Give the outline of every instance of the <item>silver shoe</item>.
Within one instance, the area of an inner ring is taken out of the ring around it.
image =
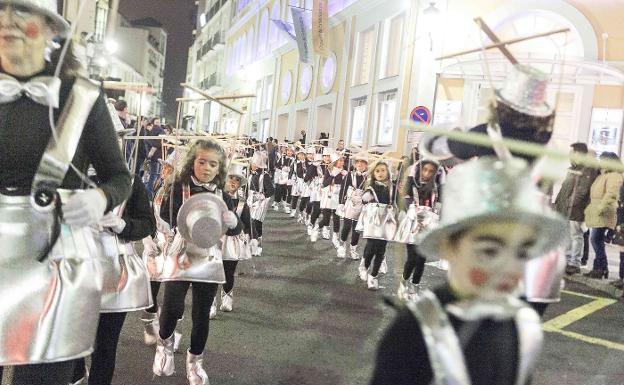
[[[322,228],[322,238],[328,240],[330,239],[330,231],[329,227],[326,226]]]
[[[223,290],[221,293],[221,301],[220,310],[224,312],[231,312],[233,308],[233,291],[232,289],[229,293],[225,293]]]
[[[345,244],[340,244],[337,249],[337,257],[343,259],[346,257],[346,249],[344,245]]]
[[[342,241],[341,241],[338,233],[334,232],[333,234],[332,232],[332,242],[333,246],[337,249],[341,246],[342,246]]]
[[[350,245],[350,258],[354,260],[356,260],[360,259],[360,257],[357,251],[357,244],[356,246]]]
[[[318,239],[319,231],[318,226],[315,226],[311,231],[310,237],[310,241],[314,243],[315,241],[316,243]]]
[[[144,330],[143,334],[144,338],[144,343],[149,346],[155,345],[158,338],[159,328],[158,313],[150,313],[144,310],[141,316],[141,321],[143,324]]]
[[[216,297],[214,301],[213,299],[213,303],[210,309],[209,318],[211,320],[216,318],[217,312],[216,299]]]
[[[359,274],[360,279],[365,282],[367,281],[368,271],[368,270],[365,266],[365,261],[362,257],[360,264],[358,268]]]
[[[203,354],[198,355],[194,355],[187,351],[186,364],[186,370],[187,380],[189,381],[189,385],[209,385],[209,381],[208,376],[203,366]]]
[[[379,273],[384,275],[387,274],[388,270],[387,259],[385,256],[380,266]]]
[[[373,291],[379,290],[379,288],[378,279],[369,274],[367,278],[367,288],[370,290],[375,290]]]
[[[158,337],[156,347],[156,351],[153,364],[153,373],[157,376],[172,376],[175,370],[174,354],[175,334],[164,340]]]

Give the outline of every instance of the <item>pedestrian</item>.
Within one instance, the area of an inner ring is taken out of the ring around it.
[[[302,145],[305,145],[306,143],[306,137],[307,135],[305,130],[301,130],[300,135],[301,133],[301,137],[300,140],[299,140]]]
[[[241,191],[241,187],[247,187],[247,181],[245,169],[242,164],[232,163],[229,169],[227,182],[225,186],[225,190],[230,196],[234,207],[242,225],[242,232],[234,236],[226,236],[223,247],[223,263],[225,275],[225,282],[221,287],[221,303],[219,309],[224,312],[231,312],[233,309],[234,297],[234,286],[235,274],[239,261],[247,260],[251,258],[251,249],[249,239],[251,232],[251,221],[250,210],[244,196]],[[211,319],[215,317],[217,312],[217,301],[215,297],[210,313]]]
[[[408,209],[414,210],[416,216],[423,216],[422,210],[428,210],[435,211],[438,197],[438,189],[436,181],[436,176],[440,167],[436,161],[428,159],[423,159],[410,167],[407,180],[404,186],[404,192]],[[420,283],[424,272],[426,260],[426,256],[420,252],[417,243],[406,243],[406,252],[407,255],[402,274],[403,281],[399,283],[398,295],[400,298],[409,299],[419,294],[420,289]],[[421,213],[417,212],[421,209]]]
[[[363,207],[362,197],[364,193],[364,189],[368,173],[368,153],[363,152],[356,154],[353,158],[356,168],[348,173],[341,189],[339,201],[344,206],[343,223],[340,238],[341,243],[336,251],[339,258],[346,258],[346,248],[349,235],[351,235],[351,240],[349,244],[350,259],[356,260],[360,259],[357,248],[359,242],[360,234],[356,229],[358,220]]]
[[[219,285],[225,283],[225,276],[220,247],[215,246],[209,249],[203,249],[182,238],[177,221],[177,216],[184,202],[194,195],[205,193],[213,194],[217,202],[223,201],[227,209],[216,214],[222,216],[223,225],[228,229],[226,234],[232,236],[240,234],[242,226],[235,213],[230,196],[223,190],[227,175],[225,150],[216,142],[205,138],[193,143],[189,149],[181,169],[174,182],[166,186],[166,192],[161,208],[160,217],[171,226],[172,231],[168,235],[167,257],[176,268],[169,270],[166,266],[162,269],[171,273],[165,277],[163,302],[159,319],[159,332],[153,364],[153,373],[158,376],[171,376],[175,371],[174,357],[175,329],[178,321],[184,314],[186,294],[192,283],[192,325],[190,345],[186,359],[186,369],[187,379],[191,385],[208,384],[208,376],[203,366],[203,354],[209,333],[209,320],[210,310]],[[183,261],[190,265],[180,269],[177,261]]]
[[[252,158],[251,163],[251,175],[249,179],[249,193],[247,200],[250,210],[252,223],[251,230],[251,248],[252,256],[261,256],[262,249],[263,224],[271,198],[275,193],[275,189],[271,177],[268,172],[268,159],[267,154],[263,151],[257,151]]]
[[[617,203],[620,189],[624,181],[621,173],[606,169],[602,169],[590,188],[590,202],[584,212],[586,224],[591,229],[590,240],[595,253],[595,257],[592,270],[584,275],[597,279],[608,278],[608,262],[605,247],[605,234],[609,229],[614,230],[617,224]],[[603,152],[600,156],[600,160],[608,160],[622,163],[618,155],[612,152]]]
[[[85,77],[87,71],[81,64],[70,36],[70,26],[57,12],[57,2],[0,0],[0,76],[4,84],[0,89],[0,182],[0,221],[3,229],[0,259],[0,323],[0,383],[4,368],[11,368],[11,385],[67,385],[73,377],[74,359],[89,356],[97,330],[101,290],[98,262],[99,252],[92,246],[94,239],[88,227],[96,224],[112,208],[122,203],[130,193],[131,178],[117,143],[114,127],[104,94]],[[101,178],[102,184],[96,187],[85,175],[90,164]],[[51,48],[50,41],[57,41],[68,49],[62,62],[59,49]]]
[[[290,206],[290,217],[294,218],[297,214],[298,205],[300,198],[303,202],[303,195],[305,188],[304,176],[307,168],[306,153],[304,147],[299,147],[296,154],[296,160],[294,165],[290,172],[290,176],[289,178],[292,182],[292,189],[291,194],[292,198]],[[299,217],[302,217],[303,210],[299,210]]]
[[[86,383],[87,372],[84,358],[78,359],[75,364],[73,384],[110,385],[114,375],[117,347],[122,328],[128,311],[143,310],[148,303],[138,299],[151,297],[145,284],[148,280],[147,271],[133,270],[133,280],[126,280],[126,286],[122,288],[115,287],[115,293],[102,299],[112,298],[112,307],[103,302],[103,310],[100,314],[93,353],[91,355],[91,363]],[[138,241],[153,233],[156,229],[154,214],[151,208],[147,192],[139,177],[135,176],[131,195],[124,206],[123,213],[120,217],[116,212],[109,212],[98,223],[98,227],[112,234],[116,234],[119,242],[126,243]],[[136,265],[129,265],[133,256],[129,255],[120,255],[116,258],[125,257],[124,266],[139,267]],[[114,271],[113,275],[127,274],[127,271]],[[145,274],[145,280],[136,279],[138,274]],[[120,279],[116,276],[111,278]],[[144,269],[144,265],[139,266]]]
[[[557,248],[564,239],[567,231],[564,220],[550,210],[546,210],[538,197],[538,190],[531,181],[530,170],[525,163],[514,160],[504,163],[492,158],[482,158],[461,165],[449,175],[440,226],[426,235],[421,244],[421,252],[428,257],[448,259],[450,267],[447,274],[447,282],[432,291],[424,291],[416,301],[407,302],[386,332],[379,345],[371,385],[423,385],[443,383],[496,385],[529,384],[538,360],[543,338],[540,319],[537,313],[517,297],[526,261],[544,255]]]
[[[583,250],[583,230],[585,218],[584,212],[590,201],[590,190],[593,183],[598,175],[599,171],[595,169],[581,165],[572,162],[561,188],[555,200],[555,209],[565,218],[569,220],[570,240],[566,250],[566,274],[578,274],[582,271],[580,269]],[[586,144],[578,142],[571,145],[571,154],[587,154],[588,149]]]
[[[396,193],[395,187],[393,185],[390,170],[390,164],[383,160],[378,160],[372,167],[367,180],[366,190],[362,197],[363,203],[368,206],[363,210],[373,210],[386,211],[393,205]],[[389,239],[369,237],[364,230],[363,238],[367,239],[362,260],[359,267],[359,275],[362,280],[366,282],[369,290],[379,290],[378,278],[377,278],[385,258],[386,249]],[[363,223],[363,226],[382,227],[386,226],[386,222],[377,223]]]
[[[340,193],[344,178],[347,173],[344,169],[344,160],[339,154],[334,152],[330,156],[330,162],[324,171],[321,192],[321,198],[320,205],[322,217],[319,227],[322,231],[322,235],[323,239],[331,239],[333,246],[337,249],[340,245],[340,218],[336,213],[339,203]],[[332,222],[332,230],[329,229],[330,218]]]

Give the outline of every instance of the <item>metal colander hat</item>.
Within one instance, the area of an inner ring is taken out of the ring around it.
[[[529,250],[529,257],[539,257],[549,252],[564,242],[567,236],[567,222],[551,210],[544,198],[530,178],[530,170],[525,161],[518,159],[503,161],[490,157],[483,157],[455,167],[448,176],[444,189],[440,222],[440,226],[425,236],[419,248],[426,256],[441,257],[440,252],[441,241],[461,232],[487,222],[502,221],[528,224],[537,234],[536,244]]]
[[[70,27],[69,23],[58,14],[58,7],[57,0],[0,0],[0,7],[10,5],[18,6],[26,8],[33,12],[42,16],[46,17],[49,25],[55,30],[56,34],[62,38],[65,38],[69,35]]]

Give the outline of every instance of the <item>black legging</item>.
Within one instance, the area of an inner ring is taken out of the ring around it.
[[[322,228],[326,226],[329,226],[330,221],[330,217],[333,221],[333,232],[336,233],[340,231],[340,217],[336,214],[336,210],[328,209],[322,209],[321,211],[323,215],[321,222],[319,224],[319,228]]]
[[[299,200],[299,196],[292,196],[291,203],[291,210],[294,211],[297,209],[297,204]]]
[[[307,213],[307,208],[309,201],[310,198],[308,197],[301,197],[300,200],[299,206],[299,210],[302,214],[305,211],[308,215],[309,213],[308,211]]]
[[[262,237],[263,227],[263,222],[254,219],[252,222],[253,231],[252,232],[252,239],[258,239]]]
[[[292,198],[292,185],[287,185],[286,188],[286,196],[284,200],[289,204],[291,204]]]
[[[424,271],[426,261],[426,257],[419,253],[417,246],[411,244],[407,244],[406,247],[407,253],[407,257],[406,261],[404,265],[403,276],[403,280],[408,280],[413,271],[412,283],[419,284],[422,278]]]
[[[359,241],[360,233],[355,230],[358,221],[346,218],[344,218],[343,225],[341,233],[341,241],[346,242],[350,233],[351,231],[351,246],[357,246]]]
[[[365,266],[367,270],[370,266],[373,261],[373,268],[371,274],[373,277],[377,277],[381,265],[385,257],[386,247],[388,242],[385,240],[381,240],[369,238],[366,244],[363,255],[365,262]]]
[[[320,204],[320,201],[315,201],[317,202],[311,202],[312,207],[311,212],[311,223],[313,227],[321,214]]]
[[[235,273],[238,261],[232,260],[223,261],[226,282],[223,286],[223,291],[226,293],[230,293],[234,286]]]
[[[75,363],[75,360],[61,362],[44,364],[20,365],[13,368],[13,378],[10,385],[66,385],[72,381]],[[0,384],[2,379],[3,367],[0,366]]]
[[[88,385],[111,385],[115,367],[117,347],[120,335],[127,313],[102,313],[100,316],[94,349],[91,358],[91,365],[88,380]],[[73,382],[76,382],[85,376],[86,372],[85,367],[85,358],[77,360],[75,365]]]
[[[283,184],[276,184],[275,187],[275,201],[276,203],[280,203],[284,200],[286,200],[288,191],[287,190],[287,185]]]
[[[153,306],[147,309],[146,308],[146,312],[153,313],[157,313],[158,309],[157,297],[158,295],[161,284],[161,282],[157,281],[150,281],[151,292],[153,300]]]
[[[209,320],[210,310],[218,288],[218,284],[214,283],[206,283],[192,282],[192,322],[190,353],[194,355],[200,355],[204,350],[209,334]],[[171,281],[165,283],[163,303],[159,320],[160,328],[159,332],[160,338],[165,339],[171,337],[175,330],[178,319],[182,317],[185,307],[185,300],[186,294],[191,284],[189,281]]]

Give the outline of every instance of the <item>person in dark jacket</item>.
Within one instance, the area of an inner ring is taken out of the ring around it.
[[[566,258],[567,262],[566,271],[567,274],[576,274],[580,273],[580,269],[583,250],[583,223],[585,219],[584,212],[590,201],[589,195],[592,184],[600,172],[595,169],[572,163],[570,168],[559,192],[555,200],[555,205],[556,211],[569,220],[570,236],[570,240],[566,252]],[[588,150],[586,143],[575,143],[571,145],[571,153],[587,154]]]

